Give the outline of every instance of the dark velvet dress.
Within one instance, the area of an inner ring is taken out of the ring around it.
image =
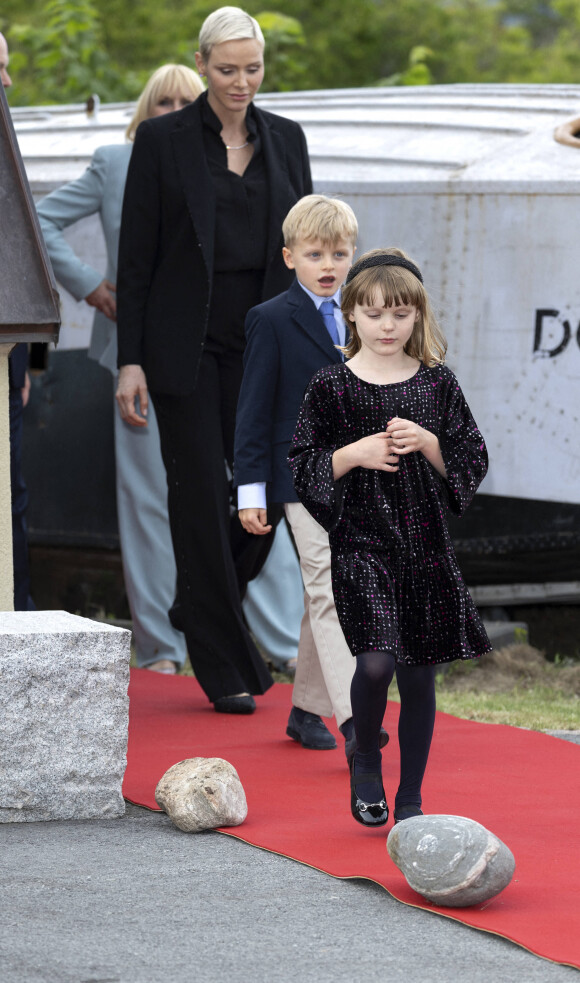
[[[392,652],[399,664],[426,665],[476,657],[491,649],[487,635],[458,568],[446,522],[447,509],[460,516],[468,506],[487,469],[487,451],[454,374],[445,365],[429,368],[421,364],[415,376],[405,382],[383,385],[368,383],[356,377],[346,364],[325,367],[314,376],[305,395],[289,456],[297,495],[310,514],[329,532],[334,596],[339,620],[352,654],[376,650]],[[411,420],[437,435],[448,477],[445,481],[419,451],[400,457],[398,473],[356,468],[335,483],[332,470],[332,452],[367,435],[384,431],[392,416]]]

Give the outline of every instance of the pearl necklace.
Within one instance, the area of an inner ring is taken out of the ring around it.
[[[243,149],[248,146],[249,141],[247,139],[246,142],[239,146],[235,146],[227,145],[226,143],[226,150],[239,150]]]

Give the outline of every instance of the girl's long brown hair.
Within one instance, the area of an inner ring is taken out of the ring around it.
[[[341,350],[349,360],[362,348],[355,322],[350,319],[356,305],[372,305],[378,289],[383,299],[383,306],[404,305],[416,307],[420,315],[410,338],[405,347],[405,353],[430,367],[444,362],[447,346],[445,336],[439,326],[423,284],[412,272],[403,267],[388,265],[380,265],[361,270],[341,291],[341,308],[346,324],[350,331],[350,340]],[[398,256],[413,262],[409,256],[395,246],[367,251],[357,262],[382,254]]]

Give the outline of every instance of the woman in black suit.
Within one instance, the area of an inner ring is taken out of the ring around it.
[[[252,102],[264,76],[263,37],[257,22],[238,7],[223,7],[211,14],[201,27],[197,67],[207,79],[207,92],[181,111],[142,123],[137,132],[127,179],[119,251],[118,290],[119,383],[117,398],[122,417],[134,426],[146,426],[148,388],[155,406],[168,482],[169,513],[178,572],[177,598],[172,621],[185,632],[193,672],[217,711],[249,714],[256,708],[252,694],[263,693],[273,682],[242,619],[240,595],[265,558],[264,549],[230,517],[230,495],[224,460],[232,463],[236,404],[242,375],[245,316],[250,307],[287,289],[291,277],[282,260],[281,224],[289,208],[312,189],[306,142],[299,124],[256,108]]]

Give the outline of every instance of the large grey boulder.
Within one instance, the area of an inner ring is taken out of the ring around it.
[[[62,611],[34,611],[30,612],[0,612],[0,822],[13,822],[120,817],[125,811],[122,789],[128,738],[128,690],[131,631],[102,624]]]
[[[482,825],[466,817],[447,815],[430,815],[410,818],[395,825],[388,836],[387,843],[388,853],[404,875],[411,887],[429,901],[441,906],[461,907],[479,904],[495,896],[510,883],[515,869],[514,856],[505,844]]]
[[[174,765],[162,776],[155,790],[155,799],[160,808],[167,813],[178,828],[188,832],[197,832],[207,829],[240,825],[247,816],[247,804],[244,790],[236,770],[230,763],[220,758],[207,758],[197,757],[184,760]]]

